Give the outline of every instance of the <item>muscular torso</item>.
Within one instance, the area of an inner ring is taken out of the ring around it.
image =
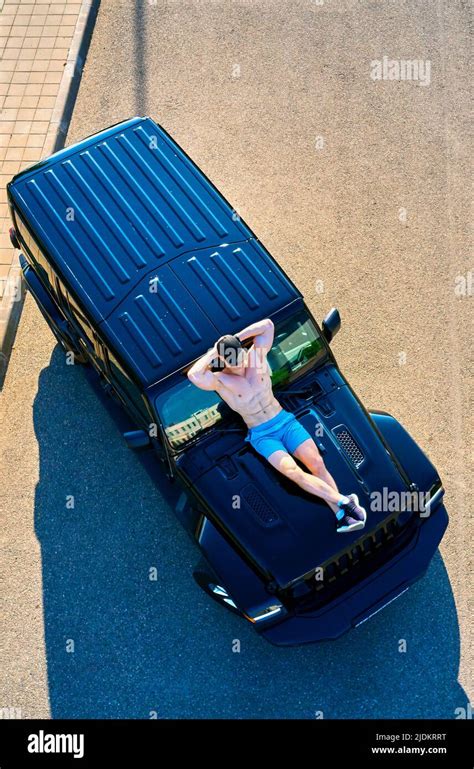
[[[265,357],[259,367],[251,357],[250,364],[245,370],[243,375],[222,373],[216,374],[217,384],[216,390],[221,398],[235,411],[241,416],[249,428],[260,424],[270,419],[278,414],[282,407],[273,395],[269,365]]]

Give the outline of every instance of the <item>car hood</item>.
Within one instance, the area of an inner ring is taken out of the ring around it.
[[[236,541],[255,564],[282,587],[329,560],[376,528],[390,512],[383,503],[389,493],[407,491],[407,485],[370,418],[348,386],[333,384],[320,400],[293,411],[317,442],[326,465],[343,494],[356,493],[369,514],[365,529],[349,534],[336,533],[334,514],[323,501],[303,491],[275,470],[244,441],[245,431],[223,432],[186,453],[178,469],[193,486],[212,520],[219,524],[230,539]]]

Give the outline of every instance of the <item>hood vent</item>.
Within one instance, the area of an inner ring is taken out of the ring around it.
[[[271,526],[276,524],[280,519],[277,513],[270,505],[254,484],[248,484],[241,489],[241,498],[251,510],[254,514],[254,516],[259,523],[265,526]]]
[[[333,432],[344,452],[356,469],[358,469],[365,459],[364,455],[354,438],[345,425],[339,425],[333,429]]]

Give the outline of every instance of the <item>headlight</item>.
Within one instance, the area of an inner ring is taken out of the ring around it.
[[[256,623],[270,618],[282,613],[285,609],[281,603],[273,603],[266,606],[260,606],[250,612],[245,613],[245,615],[251,622]]]
[[[425,496],[424,505],[424,509],[419,516],[422,518],[428,518],[431,512],[431,508],[439,503],[444,494],[444,489],[441,480],[438,479],[432,486]]]

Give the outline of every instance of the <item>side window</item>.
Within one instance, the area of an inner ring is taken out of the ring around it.
[[[70,310],[71,318],[77,327],[81,337],[92,350],[94,349],[94,335],[91,327],[83,312],[69,294],[67,296]],[[62,288],[58,280],[58,285],[60,289]],[[64,288],[61,293],[65,293]]]
[[[128,376],[113,354],[107,348],[106,352],[111,378],[117,389],[134,409],[142,420],[146,425],[150,424],[151,418],[139,388]]]
[[[36,271],[45,285],[51,287],[52,285],[50,266],[47,260],[25,224],[15,209],[14,216],[15,229],[20,241],[22,247],[33,262]]]
[[[71,313],[67,297],[67,293],[56,275],[54,280],[56,292],[55,291],[58,304],[68,318]]]

